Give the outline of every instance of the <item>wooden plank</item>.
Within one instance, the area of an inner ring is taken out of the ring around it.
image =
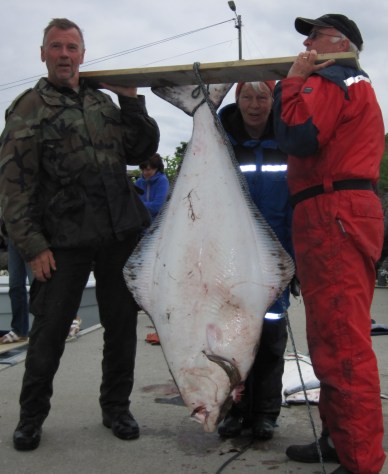
[[[162,67],[124,69],[82,72],[80,75],[97,88],[101,82],[117,85],[140,87],[161,86],[169,86],[199,84],[193,68],[193,64]],[[200,64],[199,69],[203,81],[208,84],[244,82],[283,79],[297,57],[292,57],[246,60]],[[328,59],[335,59],[338,64],[360,68],[359,63],[354,53],[335,53],[318,55],[318,62],[322,62]]]

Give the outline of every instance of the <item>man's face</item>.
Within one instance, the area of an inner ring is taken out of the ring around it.
[[[79,66],[83,63],[85,50],[79,33],[76,28],[64,30],[54,27],[47,32],[44,44],[41,48],[41,60],[46,63],[48,74],[48,78],[50,82],[57,86],[64,86],[73,88],[79,85]]]
[[[348,51],[349,45],[349,39],[343,38],[340,32],[334,28],[313,28],[310,34],[303,43],[303,44],[308,52],[313,49],[317,51],[318,54],[331,53],[335,53],[344,52]]]
[[[242,87],[239,97],[238,104],[245,125],[252,129],[262,130],[267,122],[271,109],[273,100],[269,89],[265,84],[261,84],[260,88],[256,90],[250,83],[245,83]]]

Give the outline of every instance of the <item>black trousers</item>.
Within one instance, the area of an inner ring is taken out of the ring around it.
[[[241,416],[247,420],[254,421],[264,417],[268,418],[275,422],[280,413],[282,400],[282,378],[284,370],[284,353],[286,348],[288,336],[287,329],[287,323],[285,317],[277,320],[264,320],[258,353],[257,353],[252,367],[245,383],[245,388],[242,398],[239,403],[233,405],[231,409],[231,414],[238,417]]]
[[[127,412],[130,403],[129,398],[133,387],[137,337],[136,331],[138,306],[126,286],[122,271],[129,256],[138,242],[138,235],[134,236],[122,242],[115,242],[101,248],[57,249],[53,251],[57,269],[53,274],[51,279],[43,283],[34,280],[30,293],[30,310],[34,316],[30,337],[20,398],[21,418],[41,422],[47,417],[50,409],[50,401],[53,391],[53,380],[63,353],[67,336],[74,316],[78,311],[84,289],[93,265],[96,284],[96,296],[98,304],[100,321],[104,329],[104,342],[102,366],[102,380],[100,390],[100,403],[102,410],[108,413]]]

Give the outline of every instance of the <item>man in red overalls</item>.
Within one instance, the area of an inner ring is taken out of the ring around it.
[[[338,14],[328,14],[314,20],[297,17],[295,23],[296,30],[307,37],[304,42],[306,50],[298,55],[287,76],[275,88],[274,106],[275,134],[281,149],[288,153],[288,182],[294,210],[292,231],[297,270],[306,310],[308,345],[315,372],[321,383],[319,410],[322,422],[322,434],[319,443],[324,461],[340,462],[340,466],[331,474],[378,474],[381,470],[386,457],[382,447],[383,423],[378,368],[370,337],[371,321],[370,312],[375,282],[375,264],[380,256],[383,239],[383,216],[381,204],[374,191],[379,175],[379,168],[384,149],[384,129],[382,115],[369,78],[365,72],[355,67],[343,66],[331,60],[320,65],[316,64],[317,53],[358,52],[362,49],[363,40],[357,25],[345,16]],[[291,459],[302,462],[319,462],[318,447],[313,443],[309,445],[291,445],[286,452]]]

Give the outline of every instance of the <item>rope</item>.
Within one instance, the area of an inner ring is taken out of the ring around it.
[[[314,421],[312,415],[311,406],[308,400],[306,387],[303,378],[299,360],[295,342],[292,330],[287,311],[286,312],[286,320],[289,333],[292,345],[293,350],[295,354],[298,371],[302,386],[306,404],[307,406],[309,417],[313,432],[315,441],[319,456],[321,468],[322,468],[322,473],[326,474],[325,466],[324,466],[322,454],[318,439]]]
[[[243,454],[252,446],[254,439],[252,438],[250,442],[240,451],[235,454],[221,465],[219,469],[214,473],[216,474],[220,474],[224,469],[226,467],[232,462],[238,458],[239,456]]]
[[[206,102],[212,114],[215,125],[224,143],[228,150],[230,158],[232,161],[239,177],[240,184],[244,188],[246,197],[251,200],[250,194],[247,182],[244,175],[241,171],[238,163],[235,157],[235,153],[233,147],[225,130],[217,113],[214,103],[211,101],[209,93],[209,85],[206,85],[200,73],[200,63],[196,61],[193,65],[193,69],[199,86],[193,92],[193,97],[197,97],[200,90],[205,98],[195,109],[192,114],[194,116],[195,111]]]
[[[202,105],[205,101],[206,102],[212,114],[214,121],[216,127],[229,151],[231,156],[234,157],[234,151],[229,139],[226,133],[219,117],[215,106],[213,102],[211,101],[209,93],[209,85],[205,84],[199,70],[200,68],[200,63],[196,61],[193,65],[193,69],[198,82],[198,87],[202,92],[204,99],[198,107]]]

